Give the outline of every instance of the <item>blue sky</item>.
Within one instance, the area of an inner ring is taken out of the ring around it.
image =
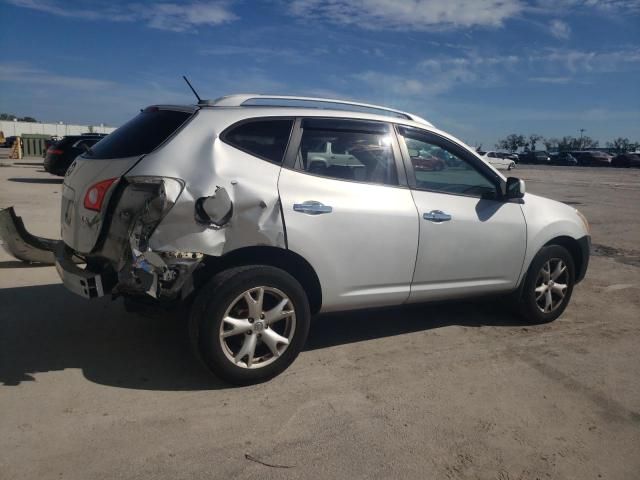
[[[497,139],[511,133],[536,133],[546,136],[578,135],[579,128],[602,143],[620,135],[640,142],[640,0],[294,0],[162,1],[0,0],[0,13],[3,19],[0,34],[0,110],[48,121],[119,125],[151,103],[193,103],[193,98],[180,77],[185,73],[205,99],[235,92],[322,95],[388,105],[417,113],[467,142],[492,147]]]

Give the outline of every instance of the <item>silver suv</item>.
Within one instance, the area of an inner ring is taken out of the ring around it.
[[[5,210],[0,223],[6,246],[21,259],[46,261],[50,255],[67,289],[84,297],[124,296],[129,304],[144,297],[162,304],[188,301],[193,344],[198,355],[217,376],[236,384],[258,383],[279,374],[291,364],[305,344],[311,317],[315,313],[509,293],[523,315],[535,322],[553,321],[567,307],[574,285],[584,277],[589,259],[589,226],[582,214],[567,205],[526,193],[523,180],[506,178],[464,144],[415,115],[378,106],[311,98],[249,95],[233,95],[191,106],[152,105],[76,159],[67,173],[62,193],[61,242],[31,237],[11,209]]]

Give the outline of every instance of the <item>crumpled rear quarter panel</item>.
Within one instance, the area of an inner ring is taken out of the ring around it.
[[[236,249],[248,246],[265,245],[285,248],[285,238],[277,186],[280,167],[245,153],[221,141],[218,135],[228,126],[246,116],[241,112],[221,108],[215,111],[201,110],[195,117],[169,144],[144,158],[127,176],[161,176],[182,179],[185,183],[185,187],[177,202],[158,226],[150,239],[150,248],[155,251],[187,251],[219,256]],[[233,214],[227,225],[219,229],[197,223],[195,216],[195,202],[200,198],[212,195],[218,186],[226,189],[233,203]]]

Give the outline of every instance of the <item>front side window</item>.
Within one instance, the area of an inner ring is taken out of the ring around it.
[[[348,121],[340,120],[333,123],[329,120],[312,120],[304,124],[300,147],[296,159],[295,168],[311,174],[337,179],[388,185],[397,185],[398,181],[392,145],[391,128],[385,124],[377,124],[370,129],[362,122],[355,122],[350,125]]]
[[[264,159],[278,165],[282,163],[289,139],[291,130],[294,121],[290,119],[264,119],[245,122],[237,126],[233,127],[227,132],[223,134],[223,140],[235,147],[248,153]]]
[[[414,129],[402,128],[401,134],[406,146],[413,168],[414,181],[417,189],[479,197],[494,197],[496,193],[496,188],[493,182],[482,174],[454,148],[449,148],[444,142],[440,142]]]

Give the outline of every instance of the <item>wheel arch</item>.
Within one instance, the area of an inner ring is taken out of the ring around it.
[[[550,240],[542,246],[544,247],[554,245],[562,246],[568,250],[573,260],[575,269],[576,283],[581,280],[581,274],[585,269],[585,260],[583,251],[578,240],[568,236],[559,236]]]
[[[211,256],[205,257],[204,263],[205,267],[194,273],[195,285],[197,289],[218,272],[229,268],[247,265],[267,265],[282,269],[291,275],[300,283],[307,294],[309,301],[310,309],[312,314],[319,312],[322,305],[322,290],[318,275],[308,261],[298,254],[292,251],[277,247],[265,246],[252,246],[234,250],[219,257]]]

